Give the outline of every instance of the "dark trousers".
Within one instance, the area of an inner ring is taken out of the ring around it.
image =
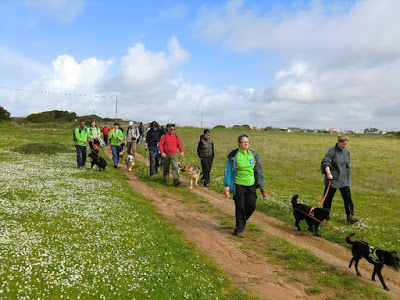
[[[204,184],[205,186],[209,184],[210,182],[210,173],[212,166],[213,158],[211,157],[203,157],[201,160],[202,171],[203,173]]]
[[[348,187],[339,188],[341,194],[344,201],[344,205],[345,211],[347,216],[355,214],[354,213],[354,208],[352,200],[351,195],[350,187],[346,186]],[[330,211],[333,198],[337,189],[337,188],[330,186],[328,193],[323,205],[323,208],[328,208]],[[327,185],[324,190],[324,195],[325,195],[327,187]]]
[[[108,145],[108,135],[103,135],[103,140],[106,145]]]
[[[160,161],[160,159],[158,158],[156,158],[156,149],[149,149],[150,167],[150,174],[151,176],[158,173],[158,169]]]
[[[77,154],[77,166],[78,168],[85,165],[86,161],[87,154],[86,147],[86,146],[75,145],[76,150]]]
[[[236,193],[233,198],[235,202],[235,209],[236,225],[235,234],[243,232],[244,228],[245,228],[246,222],[254,212],[256,207],[256,201],[257,197],[256,192],[256,185],[250,186],[244,186],[236,184]]]

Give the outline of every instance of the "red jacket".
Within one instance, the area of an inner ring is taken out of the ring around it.
[[[103,126],[101,129],[101,131],[103,134],[104,135],[108,135],[110,131],[110,128],[107,126]]]
[[[167,133],[161,137],[159,144],[159,149],[161,154],[163,153],[172,155],[177,154],[177,148],[179,148],[180,152],[184,152],[180,138],[175,134],[171,134]]]

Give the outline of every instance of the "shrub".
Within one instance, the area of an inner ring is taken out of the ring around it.
[[[74,121],[77,117],[76,113],[72,112],[64,111],[53,110],[55,111],[49,111],[33,114],[28,115],[27,118],[28,121],[34,123],[39,123],[58,122],[69,122]]]
[[[0,121],[10,121],[10,113],[1,106],[0,107]]]

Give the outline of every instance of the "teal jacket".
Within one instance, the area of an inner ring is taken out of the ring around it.
[[[238,149],[235,149],[228,155],[227,160],[225,167],[224,178],[224,186],[228,186],[231,192],[234,196],[236,193],[236,189],[235,184],[237,169],[236,165],[237,159]],[[258,153],[252,150],[250,150],[255,160],[254,173],[255,180],[255,184],[257,188],[263,188],[265,184],[262,167],[260,161]]]
[[[76,127],[75,130],[74,134],[75,138],[75,145],[83,146],[87,146],[87,144],[83,143],[88,141],[89,133],[89,131],[87,127],[82,128],[80,127]]]

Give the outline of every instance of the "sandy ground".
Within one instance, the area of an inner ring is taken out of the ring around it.
[[[120,171],[125,173],[129,179],[129,184],[134,190],[151,199],[156,207],[169,221],[174,223],[187,239],[195,243],[198,249],[213,259],[228,275],[233,284],[245,292],[256,296],[262,299],[325,299],[327,295],[308,296],[305,292],[305,287],[302,283],[291,281],[277,274],[285,271],[279,266],[269,264],[264,256],[258,254],[241,246],[246,239],[232,238],[232,231],[221,227],[216,217],[212,215],[190,210],[179,202],[176,195],[169,194],[162,190],[158,190],[149,186],[132,173],[128,172],[125,164],[121,162],[119,166]],[[305,232],[298,232],[295,227],[256,211],[252,216],[249,221],[253,223],[267,235],[276,236],[285,240],[298,247],[308,250],[324,261],[335,266],[341,270],[355,274],[354,266],[351,270],[347,266],[352,255],[349,250],[341,246]],[[234,218],[234,202],[220,194],[203,187],[194,187],[192,191],[208,199],[210,205],[229,214]],[[400,299],[400,281],[399,274],[385,266],[383,273],[386,283],[390,290],[387,294],[391,299]],[[362,275],[361,280],[379,289],[382,288],[378,278],[376,282],[371,281],[372,265],[363,260],[359,263],[359,269]],[[190,184],[186,177],[181,176],[182,188],[188,188]],[[148,165],[148,160],[137,154],[136,159]],[[107,156],[111,156],[110,149],[106,148]]]

